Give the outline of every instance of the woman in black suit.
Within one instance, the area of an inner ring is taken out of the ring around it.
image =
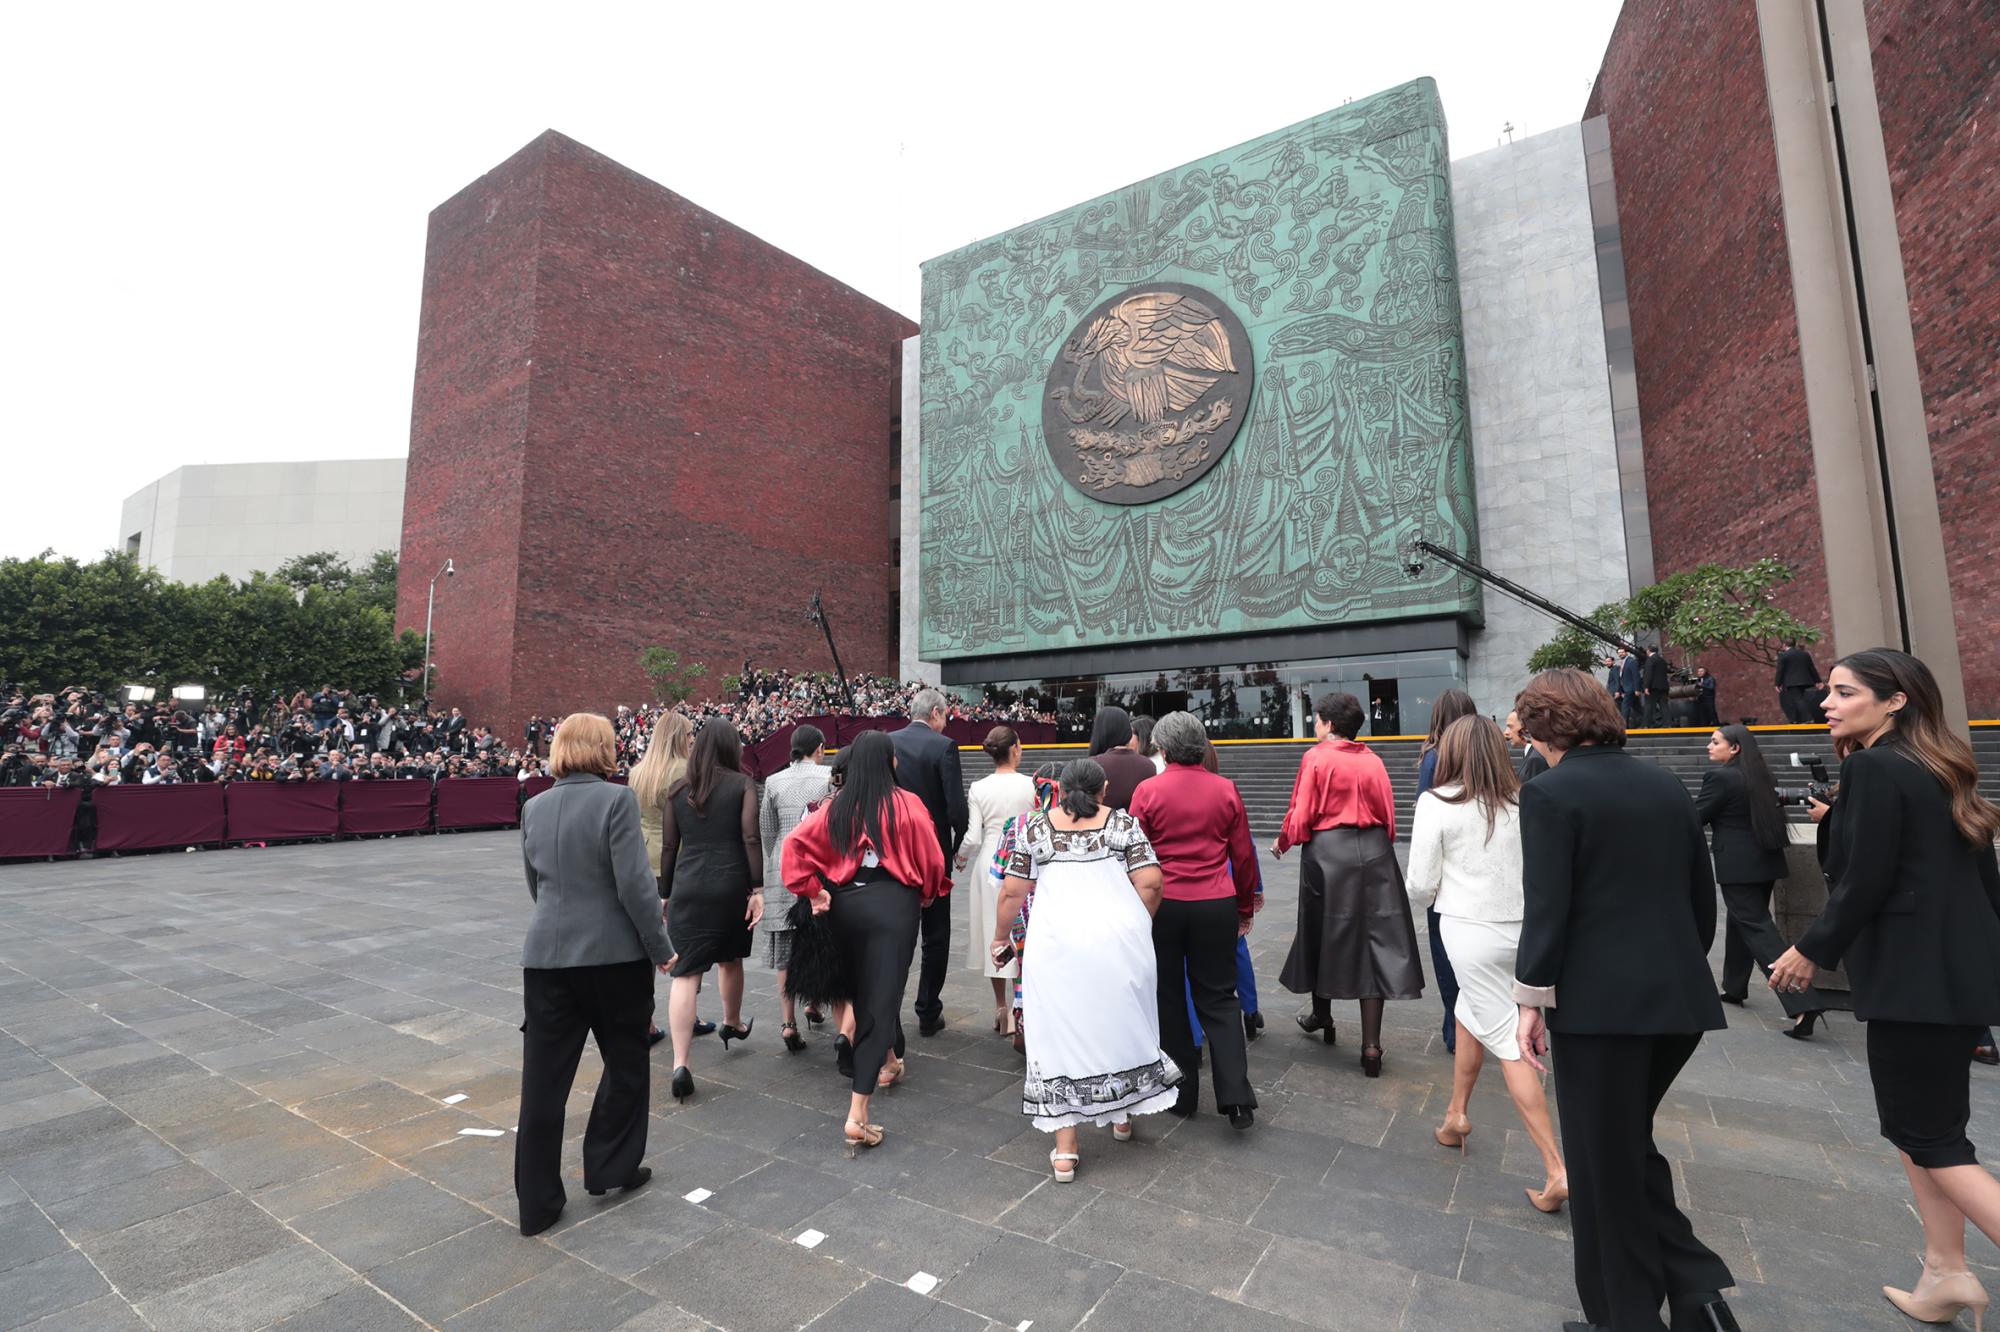
[[[1757,741],[1745,726],[1734,724],[1715,730],[1706,749],[1713,767],[1706,773],[1696,804],[1701,823],[1710,826],[1715,875],[1727,914],[1721,1000],[1741,1006],[1746,1002],[1753,960],[1767,972],[1787,947],[1771,916],[1769,905],[1775,881],[1788,873],[1784,850],[1788,838],[1775,787]],[[1825,1003],[1816,991],[1779,994],[1784,1011],[1795,1020],[1784,1034],[1798,1040],[1809,1039]]]
[[[1666,770],[1624,752],[1625,731],[1612,698],[1592,677],[1565,668],[1539,673],[1515,701],[1519,725],[1550,769],[1520,789],[1524,913],[1516,965],[1520,1049],[1535,1068],[1553,1040],[1558,1110],[1568,1167],[1576,1285],[1588,1322],[1564,1328],[1663,1329],[1662,1298],[1670,1308],[1673,1332],[1737,1328],[1718,1292],[1735,1283],[1724,1261],[1699,1241],[1675,1201],[1671,1167],[1653,1143],[1653,1114],[1706,1031],[1725,1026],[1706,958],[1716,925],[1715,889],[1699,818],[1680,781]]]
[[[1988,1295],[1966,1266],[1963,1231],[1967,1220],[2000,1243],[2000,1182],[1981,1168],[1969,1138],[1969,1056],[1984,1027],[2000,1018],[2000,878],[1993,843],[2000,830],[2000,809],[1977,795],[1977,766],[1968,743],[1944,724],[1938,685],[1920,660],[1895,650],[1877,649],[1845,657],[1831,670],[1825,712],[1842,766],[1837,798],[1820,822],[1821,857],[1831,888],[1823,914],[1771,969],[1772,989],[1802,993],[1820,968],[1847,964],[1857,1018],[1866,1023],[1868,1058],[1882,1136],[1897,1145],[1927,1237],[1923,1271],[1912,1292],[1883,1287],[1885,1296],[1908,1316],[1947,1323],[1966,1307],[1981,1321]]]

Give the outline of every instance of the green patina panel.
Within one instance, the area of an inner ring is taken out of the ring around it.
[[[935,259],[923,265],[921,655],[930,660],[1446,615],[1479,621],[1479,587],[1433,562],[1413,580],[1398,555],[1413,534],[1476,552],[1476,527],[1445,126],[1433,81],[1414,81]],[[1120,486],[1103,479],[1135,451],[1161,458]],[[1068,480],[1054,459],[1069,448],[1090,462]],[[1173,319],[1129,316],[1166,301]],[[1232,388],[1248,410],[1230,418]]]

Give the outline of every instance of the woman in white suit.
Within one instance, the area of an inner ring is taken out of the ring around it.
[[[1540,1212],[1558,1211],[1568,1195],[1565,1166],[1557,1146],[1540,1077],[1519,1055],[1514,972],[1524,910],[1522,846],[1517,799],[1520,786],[1503,733],[1491,719],[1474,714],[1449,723],[1438,738],[1435,783],[1419,797],[1415,811],[1406,881],[1412,894],[1434,892],[1443,945],[1460,985],[1454,1013],[1457,1024],[1453,1090],[1435,1140],[1463,1152],[1472,1126],[1466,1109],[1486,1052],[1500,1060],[1509,1094],[1545,1165],[1544,1189],[1524,1191]]]
[[[992,983],[995,1004],[994,1031],[1012,1034],[1013,1009],[1010,997],[1011,981],[1019,975],[1018,959],[995,966],[990,949],[1001,888],[992,862],[1007,822],[1036,808],[1034,780],[1019,771],[1023,750],[1018,735],[1012,728],[1001,724],[990,731],[982,746],[994,763],[994,772],[972,783],[967,792],[969,834],[954,865],[954,881],[969,888],[973,900],[967,913],[968,967],[982,972]]]

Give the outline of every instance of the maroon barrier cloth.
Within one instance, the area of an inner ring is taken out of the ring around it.
[[[841,747],[868,731],[895,732],[909,724],[908,718],[898,716],[857,717],[851,716],[815,716],[804,719],[802,724],[813,724],[826,736],[829,750]],[[744,750],[744,765],[747,772],[761,780],[782,769],[789,762],[791,740],[795,726],[788,726]],[[964,746],[979,746],[997,723],[989,721],[950,720],[945,733],[954,743]],[[1056,729],[1052,724],[1037,722],[1009,722],[1024,744],[1047,744],[1056,741]]]
[[[71,850],[73,828],[83,792],[80,788],[0,788],[0,859],[65,855]]]
[[[523,783],[514,778],[494,777],[490,778],[446,778],[436,784],[435,826],[440,829],[475,827],[509,827],[517,824]],[[526,785],[531,788],[537,780],[546,782],[548,779],[531,779]]]
[[[96,850],[101,851],[139,850],[222,842],[228,836],[224,788],[222,783],[155,785],[123,785],[97,788],[92,796],[97,815]]]
[[[334,836],[340,829],[339,808],[342,782],[286,783],[260,782],[231,782],[227,788],[228,840],[236,842],[285,840]]]
[[[369,782],[351,781],[340,786],[339,831],[344,834],[379,834],[428,831],[431,825],[432,783],[424,780],[386,780]]]
[[[551,788],[555,782],[554,778],[546,776],[531,776],[524,782],[519,783],[520,788],[519,795],[523,802]]]

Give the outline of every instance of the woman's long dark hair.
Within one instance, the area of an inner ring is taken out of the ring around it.
[[[1904,707],[1892,714],[1893,728],[1877,743],[1894,744],[1939,782],[1949,799],[1954,822],[1965,839],[1983,847],[2000,834],[2000,809],[1977,793],[1978,766],[1969,743],[1944,723],[1942,696],[1933,674],[1919,658],[1893,649],[1877,648],[1849,655],[1834,663],[1834,668],[1845,668],[1879,699],[1886,700],[1901,692],[1907,698]],[[1836,751],[1843,760],[1857,745],[1851,740],[1836,741]]]
[[[1107,781],[1106,775],[1100,765],[1090,758],[1070,760],[1062,769],[1060,783],[1062,794],[1059,806],[1074,819],[1083,820],[1094,818],[1100,807],[1100,800]]]
[[[895,806],[894,747],[887,732],[871,731],[862,733],[842,751],[845,761],[843,782],[828,807],[828,836],[837,852],[852,852],[864,833],[879,853],[895,834]]]
[[[1477,714],[1477,706],[1467,691],[1454,687],[1443,690],[1434,702],[1426,738],[1420,750],[1420,756],[1437,748],[1445,729],[1460,718]]]
[[[733,723],[721,718],[712,718],[701,726],[688,764],[689,802],[697,812],[704,812],[708,800],[722,780],[723,771],[741,773],[741,739]]]
[[[1775,784],[1756,737],[1743,724],[1730,724],[1717,729],[1726,743],[1737,749],[1736,757],[1731,761],[1742,776],[1749,803],[1751,829],[1758,845],[1768,850],[1782,849],[1786,843],[1785,822],[1779,807]]]
[[[1093,757],[1113,749],[1125,746],[1135,734],[1129,714],[1125,709],[1115,706],[1106,706],[1097,710],[1094,719],[1088,754]]]

